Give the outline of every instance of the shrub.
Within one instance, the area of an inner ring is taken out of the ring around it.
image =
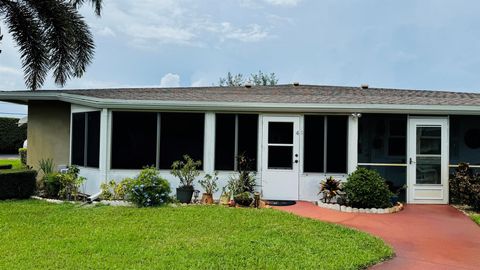
[[[358,168],[355,172],[348,176],[347,182],[343,184],[343,190],[346,195],[348,204],[353,207],[362,208],[386,208],[391,206],[391,202],[390,200],[393,194],[389,189],[388,186],[378,172],[364,168]]]
[[[169,182],[163,178],[159,176],[159,171],[154,167],[145,167],[136,178],[135,177],[129,185],[128,183],[127,195],[129,200],[133,203],[140,207],[155,206],[161,205],[169,202],[170,200],[169,194],[171,191]]]
[[[198,181],[199,183],[205,191],[206,194],[212,194],[218,191],[217,183],[218,179],[218,172],[215,172],[213,176],[209,174],[207,174],[203,177],[205,178]]]
[[[17,152],[19,148],[23,147],[23,143],[27,137],[27,129],[26,125],[19,127],[18,124],[18,119],[12,118],[0,118],[0,153],[12,154]]]
[[[235,203],[236,203],[243,206],[249,206],[251,205],[253,201],[252,194],[249,192],[245,192],[238,194],[234,196],[234,199]]]
[[[451,203],[456,203],[469,205],[476,210],[480,210],[480,175],[472,173],[473,172],[467,163],[460,163],[452,176],[450,177],[449,184],[450,193],[449,194]]]
[[[126,178],[119,183],[118,182],[117,184],[115,180],[111,180],[110,182],[106,183],[102,183],[101,186],[102,193],[101,193],[100,197],[105,200],[125,200],[126,193],[127,189],[131,184],[133,180],[129,178]]]
[[[175,161],[172,165],[171,174],[179,178],[180,182],[179,188],[193,190],[193,183],[195,179],[200,173],[197,169],[197,167],[201,166],[202,162],[200,160],[194,161],[189,155],[183,155],[184,161]]]
[[[61,174],[59,173],[52,173],[50,174],[45,175],[42,179],[43,188],[45,193],[45,196],[49,198],[58,198],[61,187]]]
[[[78,191],[82,183],[84,183],[86,179],[83,177],[79,177],[79,170],[77,166],[73,165],[68,167],[67,173],[58,174],[60,185],[60,189],[58,195],[60,198],[70,200],[76,200],[79,193]]]
[[[237,174],[231,177],[228,183],[228,188],[233,195],[235,195],[246,192],[252,193],[255,191],[256,183],[255,174],[250,169],[252,160],[247,157],[243,154],[242,154],[237,157],[237,161],[238,165]]]
[[[36,177],[37,173],[33,170],[21,170],[17,171],[10,171],[0,172],[0,200],[9,199],[22,199],[29,198],[34,193],[36,184]]]
[[[19,148],[18,151],[20,157],[21,163],[24,166],[28,165],[27,164],[27,149],[25,148]]]
[[[53,159],[49,158],[45,159],[41,158],[43,159],[39,160],[38,165],[39,167],[41,172],[45,175],[51,174],[54,173],[55,169],[55,165],[53,161]]]
[[[338,180],[336,180],[331,176],[321,182],[320,186],[320,190],[319,194],[323,194],[323,198],[324,202],[328,203],[332,200],[331,199],[337,196],[341,190],[341,182]]]

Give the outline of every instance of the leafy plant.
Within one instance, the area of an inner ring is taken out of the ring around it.
[[[391,202],[390,199],[393,194],[388,187],[384,180],[377,171],[364,168],[357,168],[357,170],[347,177],[347,182],[343,184],[343,190],[346,195],[348,204],[354,207],[361,208],[386,208],[391,206]]]
[[[53,173],[45,175],[44,175],[42,179],[43,183],[43,189],[45,193],[46,196],[50,198],[58,198],[61,187],[61,183],[60,181],[61,177],[61,173]]]
[[[58,174],[59,180],[61,187],[58,194],[60,198],[69,200],[74,199],[72,200],[77,200],[78,195],[80,186],[86,181],[86,177],[79,177],[79,169],[76,165],[72,165],[68,167],[67,173]]]
[[[206,174],[203,179],[202,179],[198,181],[199,183],[205,191],[206,194],[212,194],[218,191],[217,183],[218,179],[218,172],[215,172],[213,176],[209,174]]]
[[[235,195],[246,192],[253,193],[255,190],[256,184],[255,173],[250,170],[252,160],[248,158],[245,154],[242,154],[237,157],[238,170],[237,168],[237,174],[231,177],[227,185],[228,188],[233,195]]]
[[[331,199],[339,195],[339,193],[341,190],[341,181],[335,179],[331,176],[321,182],[320,186],[320,190],[319,194],[323,194],[323,198],[324,202],[328,203],[331,202]]]
[[[109,182],[101,184],[101,193],[100,197],[104,200],[125,200],[126,192],[128,188],[133,184],[130,183],[134,180],[130,178],[125,178],[125,179],[118,183],[114,180],[110,180]]]
[[[23,166],[26,166],[27,164],[27,148],[19,148],[18,150],[21,162]]]
[[[54,173],[55,169],[55,165],[53,159],[51,158],[45,158],[47,159],[42,158],[42,159],[38,161],[38,165],[40,169],[44,175],[48,175]]]
[[[131,182],[127,182],[127,195],[129,200],[135,204],[140,207],[157,206],[170,202],[170,198],[169,194],[171,190],[169,182],[160,176],[160,172],[154,167],[147,167],[142,170],[138,176],[134,178]]]
[[[244,193],[240,193],[234,196],[234,199],[235,203],[236,203],[243,206],[249,206],[251,205],[253,201],[252,194],[249,192],[242,192]]]
[[[183,155],[184,161],[175,161],[172,165],[171,174],[179,178],[180,182],[179,188],[188,189],[193,189],[193,183],[195,179],[201,173],[196,169],[203,163],[199,160],[195,161],[188,155]]]
[[[453,174],[450,178],[449,183],[450,194],[449,192],[450,200],[453,203],[457,203],[469,205],[471,207],[475,210],[480,210],[480,174],[474,174],[472,170],[467,163],[460,163]]]

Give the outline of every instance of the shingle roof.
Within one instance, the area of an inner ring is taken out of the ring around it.
[[[376,88],[363,89],[359,87],[325,86],[303,85],[298,86],[290,85],[278,85],[276,86],[254,86],[250,88],[242,87],[200,87],[178,88],[131,88],[76,90],[41,90],[37,93],[63,93],[102,99],[121,100],[137,100],[185,101],[222,102],[272,103],[347,104],[373,104],[438,105],[463,105],[480,106],[480,93],[472,93],[423,90],[411,90]],[[32,92],[16,92],[16,94],[27,93],[31,96]]]
[[[363,89],[359,87],[317,86],[309,86],[277,85],[279,86],[255,86],[251,88],[241,87],[213,87],[191,88],[141,88],[119,89],[79,90],[62,91],[62,92],[105,99],[148,100],[204,101],[237,102],[295,103],[353,104],[399,104],[422,105],[480,105],[480,94],[438,91],[373,88]]]

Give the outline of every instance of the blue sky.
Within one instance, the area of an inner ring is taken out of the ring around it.
[[[480,90],[480,2],[461,0],[405,0],[399,1],[385,0],[202,0],[105,0],[102,18],[95,17],[90,7],[83,7],[82,12],[91,27],[96,41],[96,53],[94,61],[83,78],[70,81],[65,88],[124,87],[137,86],[200,86],[216,84],[227,71],[246,74],[258,71],[275,72],[281,83],[300,82],[304,84],[319,84],[357,86],[366,82],[372,87],[379,87],[466,91],[476,92]],[[3,31],[5,37],[1,45],[0,64],[0,90],[20,90],[25,88],[18,54],[8,34]],[[4,112],[26,113],[23,106],[0,104],[0,114]],[[48,89],[57,88],[49,78],[43,88]]]

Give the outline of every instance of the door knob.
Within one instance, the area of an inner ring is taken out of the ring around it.
[[[295,163],[298,163],[298,160],[295,160]]]
[[[298,157],[298,154],[295,154],[295,157]]]

